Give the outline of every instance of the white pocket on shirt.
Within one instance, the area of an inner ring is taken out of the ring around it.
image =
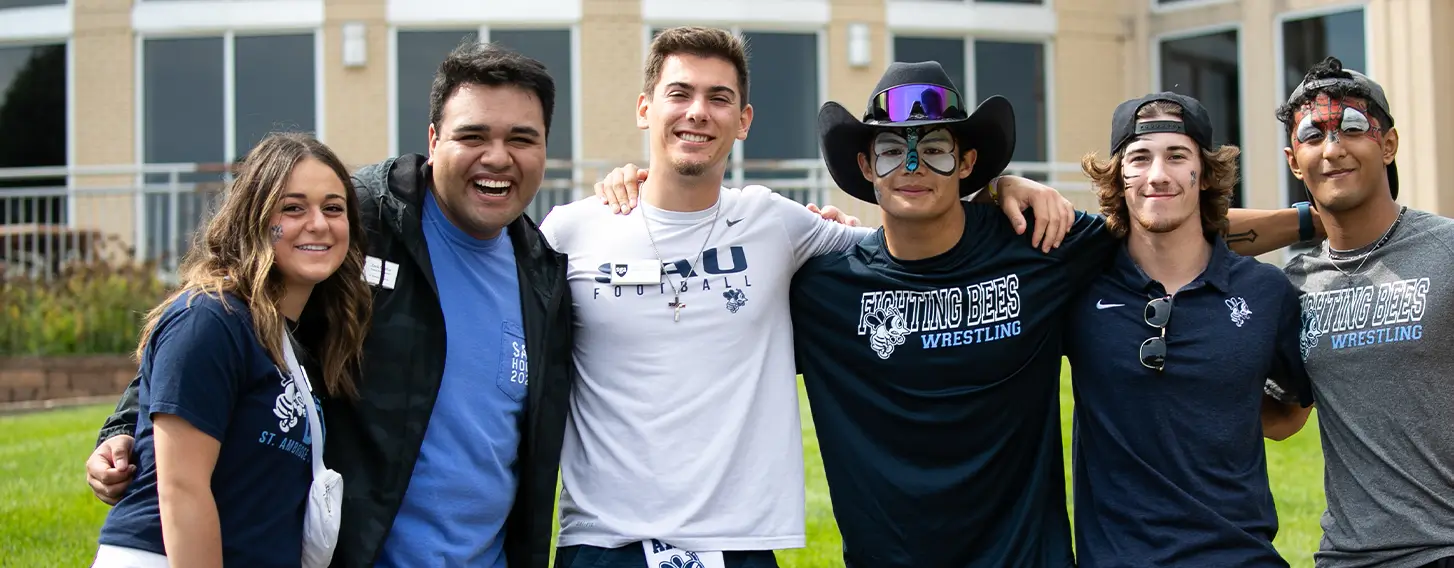
[[[497,386],[514,401],[519,402],[523,400],[527,394],[528,380],[528,360],[523,330],[519,325],[509,321],[503,321],[501,334],[502,342],[502,350],[500,362],[500,371],[497,378]]]

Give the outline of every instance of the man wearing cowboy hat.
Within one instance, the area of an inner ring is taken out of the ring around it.
[[[1096,272],[1114,244],[1099,217],[1080,214],[1059,246],[1047,254],[1028,246],[995,206],[962,201],[1000,173],[1010,161],[1015,141],[1013,108],[1004,97],[991,96],[970,114],[959,92],[937,62],[891,64],[875,89],[862,122],[834,101],[824,104],[818,117],[822,153],[830,173],[844,192],[882,208],[883,227],[845,253],[818,257],[799,270],[791,289],[791,303],[799,368],[805,379],[835,513],[844,542],[844,562],[850,568],[910,566],[1073,566],[1060,445],[1058,401],[1060,306]]]
[[[1059,247],[1046,254],[1033,250],[995,207],[962,200],[1001,172],[1011,159],[1015,140],[1013,108],[1002,96],[988,97],[973,112],[937,62],[891,64],[873,92],[862,121],[832,101],[819,112],[820,145],[828,170],[845,193],[880,206],[884,226],[848,251],[810,259],[796,274],[790,296],[798,367],[805,379],[847,567],[973,566],[1073,566],[1065,497],[1058,399],[1064,307],[1106,266],[1118,243],[1102,217],[1079,212]],[[1294,242],[1297,213],[1290,209],[1278,212],[1242,212],[1237,227],[1264,235],[1260,243],[1239,243],[1252,255]]]

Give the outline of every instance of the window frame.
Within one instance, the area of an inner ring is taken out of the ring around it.
[[[168,33],[148,33],[136,32],[134,38],[134,118],[135,130],[134,147],[135,163],[140,167],[148,164],[145,154],[146,117],[145,98],[145,45],[148,40],[221,38],[223,44],[223,86],[224,162],[230,162],[238,158],[242,149],[236,148],[236,121],[235,40],[237,36],[252,37],[276,35],[311,35],[313,39],[314,61],[314,130],[318,139],[326,144],[326,88],[324,59],[323,28],[291,28],[253,29],[233,30],[199,29],[188,32]]]
[[[1370,77],[1377,77],[1375,67],[1376,63],[1373,56],[1373,46],[1370,40],[1370,10],[1365,3],[1343,3],[1284,12],[1275,14],[1273,20],[1273,34],[1275,65],[1277,70],[1275,89],[1272,99],[1275,108],[1283,104],[1290,93],[1285,91],[1283,81],[1288,71],[1286,64],[1286,38],[1284,34],[1284,26],[1289,22],[1306,20],[1355,11],[1361,11],[1364,41],[1364,58],[1367,69],[1358,69]],[[1285,160],[1280,160],[1278,178],[1279,206],[1291,202],[1293,189],[1289,183]],[[1277,141],[1276,148],[1280,151],[1289,144],[1283,129],[1280,125],[1276,128]]]
[[[1165,0],[1148,0],[1150,4],[1150,11],[1154,14],[1162,14],[1201,9],[1235,3],[1241,0],[1179,0],[1168,2]]]
[[[74,228],[76,213],[75,185],[76,177],[68,172],[76,160],[76,138],[75,47],[71,0],[54,5],[5,8],[0,8],[0,48],[30,48],[49,45],[63,45],[66,51],[64,76],[65,82],[64,90],[66,99],[64,105],[66,139],[64,165],[68,171],[65,184],[67,192],[66,203],[66,220],[69,227]]]
[[[133,31],[133,122],[134,128],[133,155],[137,170],[133,175],[134,187],[145,188],[148,166],[168,165],[162,162],[148,162],[145,154],[146,118],[146,80],[145,47],[148,40],[221,38],[223,46],[223,156],[220,163],[229,163],[237,159],[236,130],[235,39],[239,34],[250,37],[273,35],[312,35],[314,54],[314,127],[317,139],[326,144],[325,99],[324,33],[322,27],[299,26],[266,29],[244,28],[240,29],[203,27],[162,32]],[[148,194],[144,191],[134,200],[135,250],[138,258],[149,258],[152,236],[147,232],[151,227]],[[176,192],[171,190],[168,236],[172,242],[178,239]],[[189,186],[184,182],[179,182],[178,186]],[[285,3],[298,0],[277,0]],[[174,258],[169,261],[175,264],[179,260]]]
[[[817,88],[816,97],[819,105],[827,101],[829,84],[828,31],[826,26],[811,22],[796,23],[757,23],[745,25],[720,26],[740,38],[745,33],[774,33],[814,35],[816,39],[816,74]],[[744,162],[746,141],[734,140],[724,181],[732,187],[742,187],[746,180]],[[699,22],[671,21],[648,21],[643,24],[641,58],[640,66],[644,68],[655,29],[686,25],[710,25]],[[650,138],[644,131],[641,137],[642,156],[650,156]],[[768,159],[770,160],[809,159],[821,162],[821,150],[810,158]],[[817,175],[814,170],[807,173],[804,177],[811,180]],[[809,110],[816,115],[817,107]],[[752,96],[749,92],[749,105]],[[754,115],[754,121],[759,119]]]
[[[1150,80],[1150,93],[1170,90],[1164,87],[1162,75],[1162,47],[1164,43],[1224,33],[1231,31],[1236,33],[1237,51],[1235,59],[1237,69],[1237,119],[1239,140],[1229,142],[1235,144],[1240,148],[1244,146],[1248,134],[1247,71],[1244,65],[1247,42],[1241,20],[1236,20],[1177,30],[1151,36],[1149,44]],[[1239,179],[1241,203],[1232,202],[1231,207],[1245,207],[1251,201],[1250,197],[1255,190],[1248,182],[1245,172],[1249,169],[1248,164],[1258,159],[1243,152],[1239,157]]]

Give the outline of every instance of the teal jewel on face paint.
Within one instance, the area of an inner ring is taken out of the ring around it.
[[[906,142],[909,150],[907,156],[905,168],[909,172],[913,172],[917,170],[919,165],[919,157],[917,148],[919,139],[919,127],[909,127],[907,130]]]

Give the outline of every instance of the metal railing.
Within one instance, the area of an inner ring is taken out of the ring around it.
[[[133,165],[0,168],[0,279],[21,276],[44,279],[54,278],[71,262],[153,262],[162,278],[171,279],[196,230],[205,225],[216,198],[228,181],[230,165],[222,163],[185,163]],[[767,186],[797,202],[825,205],[848,199],[839,190],[819,159],[793,160],[744,160],[729,171],[725,184],[736,188],[752,184]],[[548,160],[545,180],[526,213],[538,222],[554,207],[591,195],[594,183],[620,164],[596,160]],[[1012,162],[1005,172],[1041,180],[1067,194],[1080,207],[1090,207],[1095,201],[1087,198],[1089,186],[1077,164]]]

